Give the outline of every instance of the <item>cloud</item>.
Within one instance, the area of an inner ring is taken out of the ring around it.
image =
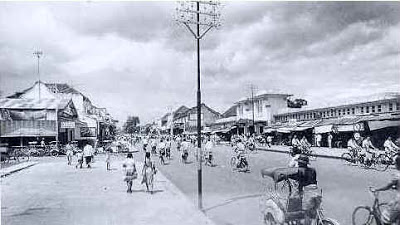
[[[187,29],[174,21],[174,2],[79,2],[75,3],[47,2],[1,2],[0,7],[0,89],[5,95],[25,89],[37,80],[35,59],[32,54],[34,50],[41,49],[44,53],[41,63],[42,79],[48,82],[66,82],[85,93],[97,105],[108,108],[110,113],[122,122],[130,114],[139,115],[143,122],[149,121],[180,105],[194,106],[196,102],[196,50],[195,40]],[[204,102],[222,112],[238,99],[248,94],[249,84],[256,84],[258,89],[277,89],[306,98],[311,103],[317,105],[329,99],[339,99],[343,96],[399,90],[400,22],[400,3],[393,2],[224,2],[222,13],[222,27],[217,30],[211,30],[201,41],[202,98]]]

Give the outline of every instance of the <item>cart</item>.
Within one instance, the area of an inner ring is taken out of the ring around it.
[[[265,225],[290,225],[294,224],[299,225],[304,223],[305,212],[302,208],[302,198],[298,193],[298,184],[297,180],[298,168],[272,168],[260,170],[263,178],[271,178],[273,182],[272,184],[266,185],[266,189],[261,197],[260,208],[263,215],[263,221]],[[339,225],[339,223],[334,220],[327,218],[323,215],[321,204],[319,202],[313,224],[320,225]],[[322,191],[321,193],[321,200],[322,198]]]

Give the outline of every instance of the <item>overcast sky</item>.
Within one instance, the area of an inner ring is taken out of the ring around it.
[[[194,39],[185,27],[174,22],[175,2],[116,2],[112,3],[96,2],[51,3],[45,2],[0,2],[0,88],[3,97],[29,87],[38,79],[36,73],[36,61],[32,54],[37,49],[43,50],[44,54],[41,64],[42,81],[68,83],[89,97],[95,105],[107,108],[112,115],[123,122],[128,115],[138,115],[143,123],[161,116],[170,109],[174,109],[181,105],[194,106],[196,102],[196,68]],[[310,105],[318,105],[324,102],[361,95],[390,91],[400,91],[400,2],[368,2],[321,2],[317,3],[301,2],[224,2],[222,10],[222,26],[206,35],[202,43],[202,101],[221,113],[240,98],[249,95],[249,84],[255,84],[259,90],[278,90],[306,98]]]

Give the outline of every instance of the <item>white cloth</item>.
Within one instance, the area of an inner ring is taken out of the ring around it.
[[[90,145],[86,145],[83,150],[83,154],[85,157],[92,156],[93,154],[93,147]]]

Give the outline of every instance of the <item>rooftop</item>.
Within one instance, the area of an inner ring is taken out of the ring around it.
[[[322,109],[336,107],[340,107],[350,105],[354,105],[368,102],[372,102],[386,100],[395,98],[400,99],[400,93],[398,92],[386,92],[382,93],[378,93],[369,95],[347,98],[338,100],[326,102],[318,106],[314,105],[308,105],[301,108],[286,108],[279,110],[278,114],[293,113],[304,111]]]
[[[38,99],[17,99],[8,98],[4,99],[0,99],[0,108],[9,109],[62,109],[66,107],[71,100],[69,99]]]

